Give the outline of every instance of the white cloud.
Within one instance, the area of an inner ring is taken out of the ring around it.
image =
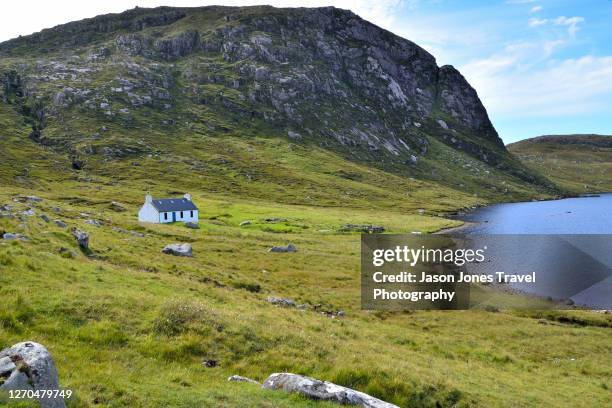
[[[554,24],[557,25],[568,26],[568,32],[571,36],[575,36],[576,33],[579,29],[578,25],[586,20],[582,17],[576,16],[568,18],[564,16],[560,16],[554,20]]]
[[[530,9],[530,13],[536,13],[542,10],[544,8],[541,6],[535,6]]]
[[[580,58],[572,59],[546,61],[543,68],[538,68],[539,63],[522,70],[516,67],[521,66],[522,54],[492,56],[487,59],[473,62],[461,68],[463,73],[478,91],[482,100],[493,115],[511,116],[517,119],[524,117],[556,117],[575,114],[599,112],[612,109],[612,102],[608,97],[612,91],[612,57],[597,57],[589,55]]]
[[[528,25],[531,27],[536,27],[544,25],[548,23],[548,19],[530,18],[528,21]]]

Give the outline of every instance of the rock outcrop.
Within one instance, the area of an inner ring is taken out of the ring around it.
[[[40,344],[29,341],[16,344],[9,348],[0,351],[0,390],[60,390],[58,375],[54,362],[50,354],[46,348]],[[53,395],[49,397],[39,398],[41,408],[64,408],[65,404],[63,398]]]
[[[282,390],[288,392],[298,393],[306,397],[316,400],[328,401],[346,405],[353,405],[365,408],[399,408],[398,406],[383,401],[361,392],[345,387],[334,384],[329,382],[317,380],[309,377],[288,373],[276,373],[269,376],[263,384],[262,388],[273,390]]]
[[[186,242],[181,244],[177,243],[178,244],[170,244],[165,246],[162,250],[163,253],[176,256],[191,257],[193,256],[192,246]]]
[[[297,248],[292,244],[289,244],[285,246],[274,246],[268,250],[270,251],[268,252],[286,253],[293,252],[297,252]]]

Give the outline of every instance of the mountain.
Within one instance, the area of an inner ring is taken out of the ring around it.
[[[347,11],[334,8],[279,9],[265,6],[239,8],[216,7],[135,9],[62,25],[0,44],[1,103],[18,115],[7,119],[16,125],[27,122],[29,141],[69,157],[73,169],[93,171],[99,164],[147,158],[196,163],[193,167],[202,169],[202,162],[217,161],[195,147],[209,138],[275,138],[285,145],[326,150],[337,157],[400,176],[432,181],[444,187],[493,200],[511,200],[556,193],[552,185],[508,154],[475,90],[453,66],[438,67],[433,56],[417,45],[380,28]],[[223,154],[222,161],[238,162],[237,154]]]
[[[532,138],[508,145],[508,149],[515,155],[527,166],[537,171],[564,188],[578,194],[593,192],[612,192],[612,136],[583,134],[581,135],[549,135]]]

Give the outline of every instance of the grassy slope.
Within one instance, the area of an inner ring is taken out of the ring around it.
[[[54,355],[63,385],[77,391],[72,406],[161,407],[169,406],[260,407],[331,407],[247,384],[227,383],[227,376],[238,373],[262,380],[274,371],[298,372],[348,385],[404,406],[603,406],[610,402],[610,315],[583,312],[532,314],[469,312],[364,313],[359,310],[359,235],[338,233],[342,223],[376,223],[386,226],[390,232],[431,231],[457,224],[436,216],[418,215],[416,208],[432,215],[481,202],[479,198],[428,182],[406,179],[349,162],[329,152],[267,138],[199,138],[195,149],[175,150],[171,157],[142,159],[136,167],[131,161],[89,162],[85,172],[70,172],[67,158],[28,141],[28,128],[0,103],[0,120],[3,124],[0,202],[14,205],[16,213],[27,206],[11,202],[14,194],[37,194],[45,200],[33,206],[38,214],[44,213],[91,232],[92,258],[79,253],[69,232],[37,217],[0,218],[0,230],[21,232],[32,239],[27,242],[0,242],[0,348],[28,338],[46,344]],[[134,217],[146,188],[158,195],[188,188],[202,208],[202,229],[193,231],[181,226],[139,226]],[[289,297],[301,303],[320,304],[324,310],[345,310],[346,318],[332,319],[316,312],[277,308],[264,301],[270,295]],[[165,243],[192,241],[195,258],[172,258],[159,252]],[[267,254],[269,246],[292,242],[300,249],[296,254]],[[111,201],[120,200],[130,211],[119,214],[108,209]],[[202,368],[202,359],[219,359],[221,368]],[[60,246],[76,251],[75,259],[59,255]],[[104,221],[102,228],[84,224],[87,217]],[[113,227],[145,233],[143,238],[116,231]],[[268,217],[288,218],[286,222],[271,224],[262,220]],[[255,222],[247,228],[237,225],[246,218]],[[193,179],[186,184],[179,176],[192,173]]]
[[[526,165],[535,170],[540,172],[559,185],[572,192],[579,194],[593,192],[607,192],[612,191],[612,137],[608,136],[588,135],[571,135],[567,136],[547,136],[530,139],[508,145],[508,149],[514,154]]]

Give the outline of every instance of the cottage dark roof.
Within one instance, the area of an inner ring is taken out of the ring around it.
[[[153,199],[152,202],[153,206],[160,212],[184,211],[199,210],[198,209],[193,202],[185,198],[170,198],[166,199]]]

